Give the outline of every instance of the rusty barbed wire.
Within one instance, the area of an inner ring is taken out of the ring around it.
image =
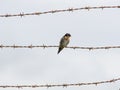
[[[61,9],[57,10],[53,10],[41,12],[25,13],[24,12],[17,14],[10,14],[0,15],[0,17],[13,17],[20,16],[21,17],[31,15],[38,15],[52,13],[50,14],[61,12],[68,12],[72,11],[70,12],[81,10],[88,10],[89,11],[91,9],[102,9],[102,10],[106,8],[120,8],[120,6],[100,6],[92,7],[86,6],[88,7],[75,8]]]
[[[37,88],[44,87],[48,88],[53,87],[63,87],[76,86],[83,86],[92,85],[96,85],[108,83],[112,83],[118,81],[120,81],[120,78],[116,78],[118,79],[113,79],[105,81],[92,82],[84,83],[73,83],[59,84],[53,84],[39,85],[0,85],[0,88]]]
[[[31,45],[33,44],[29,45],[22,45],[24,46],[18,45],[13,44],[15,45],[2,45],[1,43],[0,48],[32,48],[30,49],[35,48],[45,48],[43,49],[47,48],[60,47],[56,45],[43,45],[45,44],[41,45]],[[64,48],[77,49],[86,49],[90,50],[101,49],[111,49],[114,48],[112,49],[116,48],[120,48],[120,46],[108,46],[94,47],[87,47],[73,46],[69,46]]]

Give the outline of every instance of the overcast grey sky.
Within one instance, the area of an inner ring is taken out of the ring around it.
[[[120,49],[98,50],[94,50],[92,51],[76,49],[77,50],[69,49],[65,48],[58,56],[57,53],[58,48],[49,48],[45,49],[41,48],[29,49],[11,49],[5,48],[0,50],[0,85],[6,85],[6,84],[10,85],[31,84],[57,84],[68,83],[89,82],[107,80],[120,77]],[[120,9],[106,9],[102,10],[100,9],[98,10],[92,10],[88,11],[86,10],[71,12],[67,12],[51,14],[47,14],[38,16],[27,16],[20,18],[21,17],[0,18],[0,44],[7,45],[14,45],[12,44],[21,45],[31,45],[29,44],[38,45],[58,45],[60,39],[65,33],[69,33],[72,35],[70,43],[68,46],[99,46],[120,45]],[[80,7],[91,6],[116,5],[120,5],[120,0],[41,0],[0,0],[0,14],[14,14],[22,12],[27,13],[41,11],[45,11],[59,9],[63,9]],[[49,90],[91,90],[118,90],[120,87],[120,82],[109,84],[104,84],[96,86],[89,86],[73,87],[63,88],[59,87],[55,88],[49,88]],[[37,88],[33,90],[46,90],[46,88]],[[14,88],[8,88],[4,90],[16,90]],[[32,90],[34,89],[28,88],[23,88],[23,90]],[[0,90],[3,90],[1,87]]]

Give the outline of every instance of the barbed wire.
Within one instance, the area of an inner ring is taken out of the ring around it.
[[[47,48],[60,47],[56,45],[43,45],[45,44],[41,45],[34,45],[30,44],[32,45],[28,45],[24,46],[26,45],[20,46],[22,45],[17,45],[13,44],[15,45],[0,45],[0,48],[32,48],[30,49],[35,48],[45,48],[43,49]],[[64,48],[77,49],[86,49],[90,50],[101,49],[109,49],[120,48],[120,46],[108,46],[94,47],[87,47],[73,46],[68,46],[70,47],[66,47]]]
[[[104,81],[93,82],[83,83],[74,83],[76,84],[72,83],[60,84],[53,84],[39,85],[0,85],[0,88],[33,88],[44,87],[48,88],[53,87],[63,87],[76,86],[82,86],[93,85],[97,85],[102,84],[115,82],[120,80],[120,78],[116,78],[118,79],[115,79]]]
[[[106,8],[120,8],[120,6],[102,6],[90,7],[86,6],[88,7],[75,8],[61,9],[57,10],[53,10],[41,12],[25,13],[24,12],[17,14],[10,14],[0,15],[0,17],[13,17],[20,16],[21,17],[31,15],[38,15],[52,13],[50,14],[61,12],[68,12],[72,11],[70,12],[81,10],[88,10],[89,11],[91,9],[102,9],[102,10]]]

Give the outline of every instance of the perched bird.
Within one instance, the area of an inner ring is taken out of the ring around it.
[[[68,33],[66,33],[61,39],[59,45],[58,54],[59,54],[61,50],[69,44],[70,39],[71,35]]]

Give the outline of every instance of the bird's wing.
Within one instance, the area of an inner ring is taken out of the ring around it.
[[[61,38],[60,43],[59,45],[62,46],[64,45],[64,38],[65,37]]]

